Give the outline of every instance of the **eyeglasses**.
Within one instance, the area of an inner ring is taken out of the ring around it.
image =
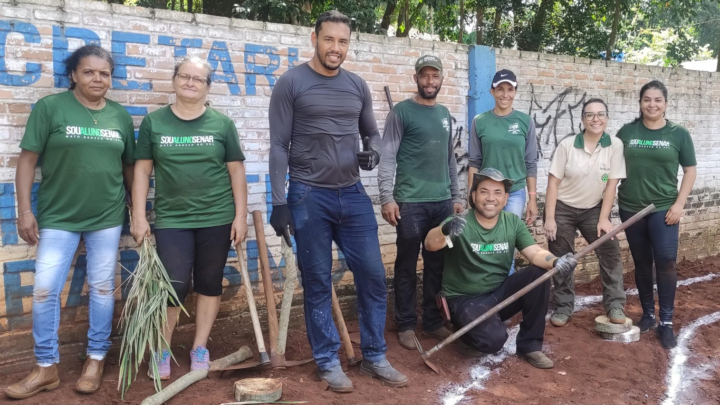
[[[202,77],[196,76],[192,76],[182,73],[181,73],[176,75],[176,76],[179,80],[182,83],[186,83],[191,80],[192,80],[194,84],[198,85],[207,84],[207,79]]]
[[[583,114],[583,118],[589,121],[593,121],[596,117],[600,120],[604,120],[608,118],[608,113],[606,112],[599,112],[597,113],[585,113]]]

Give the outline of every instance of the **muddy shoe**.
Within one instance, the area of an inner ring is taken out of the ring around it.
[[[463,356],[473,358],[477,358],[485,356],[485,353],[483,353],[470,346],[465,343],[459,338],[456,342],[456,347],[458,352]]]
[[[392,387],[401,387],[406,385],[409,380],[405,375],[394,369],[386,359],[384,359],[378,362],[373,363],[363,359],[361,366],[361,373],[380,379],[384,385]]]
[[[622,308],[613,308],[607,312],[607,316],[609,321],[614,324],[624,324],[626,321],[626,317]]]
[[[423,331],[423,336],[428,337],[435,338],[442,341],[452,335],[452,332],[442,325],[441,327],[430,332]]]
[[[657,331],[658,337],[663,348],[667,349],[671,349],[677,346],[677,342],[673,331],[673,327],[671,323],[669,324],[661,324],[657,326]]]
[[[517,356],[525,360],[534,367],[542,369],[549,369],[554,367],[554,363],[543,353],[540,351],[537,351],[528,353],[523,353],[517,352]]]
[[[570,316],[565,314],[559,313],[554,313],[551,318],[550,321],[552,325],[557,327],[561,327],[565,326],[568,322],[570,318]]]
[[[15,399],[23,399],[31,397],[42,391],[49,391],[58,388],[60,383],[56,363],[48,367],[41,367],[36,365],[28,376],[19,382],[8,387],[5,391],[6,396]]]
[[[642,318],[635,324],[640,330],[642,334],[652,329],[656,328],[657,325],[656,320],[654,315],[647,314],[643,314]]]
[[[417,350],[415,342],[416,338],[415,330],[408,330],[406,331],[402,331],[398,333],[398,340],[400,345],[404,348],[408,350]]]
[[[96,392],[100,387],[102,380],[105,359],[99,360],[95,360],[88,356],[85,362],[81,375],[76,384],[75,389],[77,392],[88,394]]]
[[[321,380],[325,380],[328,383],[328,387],[331,391],[341,393],[347,393],[352,392],[354,388],[352,382],[343,371],[340,365],[338,365],[326,370],[318,370],[318,375]]]

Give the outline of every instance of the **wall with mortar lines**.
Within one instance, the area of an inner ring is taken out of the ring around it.
[[[235,120],[247,160],[249,210],[262,210],[273,279],[277,292],[282,289],[284,263],[281,259],[279,241],[266,220],[272,208],[267,166],[269,150],[267,112],[272,87],[278,77],[288,69],[310,59],[313,54],[309,28],[84,1],[34,0],[19,3],[0,0],[0,235],[2,242],[0,259],[0,350],[0,367],[11,366],[32,357],[31,314],[35,250],[18,238],[15,226],[17,212],[13,180],[25,123],[33,105],[40,97],[66,90],[67,79],[62,62],[74,49],[88,43],[97,43],[112,51],[116,64],[112,88],[106,96],[126,106],[138,128],[144,115],[173,101],[170,81],[175,57],[190,54],[205,57],[215,70],[210,98],[213,106]],[[422,54],[433,54],[442,58],[448,71],[440,98],[460,123],[466,122],[467,66],[467,47],[460,45],[354,34],[344,68],[357,73],[367,81],[373,93],[374,107],[380,128],[389,109],[382,89],[387,84],[396,102],[411,96],[416,89],[412,79],[414,61]],[[62,295],[61,341],[68,344],[83,341],[87,322],[87,287],[85,283],[85,253],[81,244]],[[231,250],[225,272],[225,287],[220,317],[231,317],[246,307],[235,255]],[[254,229],[251,225],[246,251],[251,281],[262,307],[264,299],[259,288],[258,252]],[[382,221],[377,207],[384,263],[391,275],[395,256],[393,228]],[[137,254],[126,226],[119,251],[119,262],[132,272],[137,260]],[[353,281],[340,251],[336,251],[332,278],[343,285]],[[363,183],[374,200],[378,199],[376,172],[363,173]],[[118,285],[127,279],[128,272],[119,269],[115,279]],[[126,291],[120,290],[115,294],[120,305]],[[151,188],[147,207],[152,208],[153,192]],[[116,305],[117,316],[122,306]],[[466,131],[458,140],[466,138]]]
[[[0,358],[0,366],[32,357],[32,339],[29,333],[34,250],[18,239],[13,227],[16,213],[13,182],[19,144],[31,106],[38,98],[63,90],[62,58],[81,44],[96,41],[113,52],[118,64],[109,97],[128,107],[137,127],[145,114],[172,101],[170,79],[174,55],[197,54],[208,59],[216,70],[210,98],[214,106],[235,120],[248,159],[249,209],[271,210],[267,169],[268,139],[267,108],[273,81],[288,68],[308,60],[313,54],[308,28],[81,1],[37,0],[24,1],[22,5],[0,0],[0,151],[0,218],[2,275],[0,293],[0,348],[8,348]],[[680,257],[695,258],[718,252],[718,167],[720,108],[720,78],[715,74],[592,61],[578,58],[503,50],[496,50],[496,69],[511,68],[521,77],[516,108],[532,114],[539,128],[542,157],[540,164],[539,192],[544,190],[549,159],[557,139],[578,131],[579,103],[584,97],[601,96],[610,104],[612,134],[635,115],[638,87],[654,77],[668,82],[672,96],[670,117],[690,128],[698,148],[699,178],[683,219]],[[411,78],[413,61],[423,53],[440,55],[447,68],[441,102],[448,106],[464,132],[456,134],[460,167],[464,168],[467,139],[468,49],[463,45],[355,34],[344,67],[361,75],[370,85],[380,128],[388,109],[382,90],[388,84],[396,102],[411,96],[415,89]],[[61,341],[82,342],[87,318],[84,254],[81,248],[63,294]],[[245,308],[244,298],[239,293],[240,280],[231,251],[227,268],[221,316],[230,316]],[[383,221],[376,204],[383,258],[390,277],[395,256],[394,229]],[[278,291],[283,280],[278,240],[266,224],[273,277]],[[252,283],[262,301],[258,285],[258,253],[252,225],[247,250]],[[130,236],[124,235],[118,258],[131,271],[137,259]],[[344,284],[352,282],[340,252],[336,252],[333,279]],[[598,271],[595,256],[588,256],[579,270],[578,277],[585,280]],[[377,205],[377,182],[374,173],[363,173],[363,182]],[[538,220],[535,229],[538,242],[544,242]],[[623,252],[627,269],[632,267],[627,250]],[[127,277],[118,271],[118,283]],[[465,172],[459,176],[464,187]]]
[[[519,77],[519,86],[515,104],[517,109],[530,114],[536,124],[540,154],[538,166],[538,193],[544,194],[552,154],[559,141],[580,131],[580,114],[583,102],[591,98],[601,98],[607,103],[610,117],[607,132],[614,136],[623,125],[635,119],[639,114],[639,89],[652,79],[660,80],[668,86],[669,94],[668,119],[683,125],[691,132],[696,151],[698,176],[681,221],[679,259],[693,260],[720,252],[720,126],[720,74],[680,69],[612,62],[561,55],[542,54],[498,48],[495,52],[497,69],[506,68],[513,70]],[[580,263],[584,266],[576,272],[579,279],[588,279],[597,274],[598,266],[595,255],[588,255]],[[634,267],[624,235],[620,234],[620,238],[626,272]],[[542,220],[535,222],[535,237],[541,243],[545,242],[542,230]],[[612,214],[615,225],[620,223],[616,205]],[[585,245],[585,240],[578,238],[577,248]]]

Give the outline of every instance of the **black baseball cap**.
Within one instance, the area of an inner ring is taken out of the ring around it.
[[[494,77],[492,83],[492,88],[496,88],[500,84],[504,82],[510,83],[513,87],[517,87],[517,79],[514,73],[508,69],[504,69],[497,72]]]
[[[485,168],[474,174],[472,186],[469,192],[475,191],[480,182],[486,179],[489,179],[503,183],[506,193],[509,193],[514,183],[514,180],[506,178],[499,170],[492,168]],[[474,210],[475,206],[470,193],[468,195],[469,204]]]

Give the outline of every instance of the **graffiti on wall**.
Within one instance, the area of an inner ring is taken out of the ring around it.
[[[279,47],[247,43],[243,45],[242,69],[237,69],[226,41],[201,38],[182,38],[165,35],[154,36],[115,30],[110,32],[110,48],[115,64],[111,86],[116,90],[154,92],[153,80],[134,77],[127,67],[148,68],[148,58],[127,53],[130,44],[171,47],[174,58],[193,54],[206,58],[213,70],[212,79],[216,84],[225,85],[233,96],[258,95],[258,77],[263,78],[272,89],[279,75],[281,66],[294,67],[299,63],[299,49],[292,47]],[[35,266],[33,259],[2,262],[2,276],[0,280],[0,332],[30,327],[32,321],[31,308]],[[30,86],[41,80],[42,64],[12,60],[15,52],[6,52],[8,48],[24,41],[24,46],[40,47],[43,40],[47,41],[34,24],[17,21],[0,20],[0,86]],[[53,87],[68,88],[69,81],[63,62],[77,47],[88,44],[101,45],[101,36],[93,29],[56,25],[51,28]],[[72,269],[61,298],[63,310],[61,316],[68,321],[75,321],[84,316],[78,309],[87,304],[86,279],[86,254],[79,253],[74,257]],[[0,183],[0,237],[3,246],[19,245],[16,225],[15,189],[13,183]],[[238,293],[242,283],[240,273],[232,262],[237,256],[233,250],[228,253],[229,263],[225,268],[223,300],[230,299]],[[137,264],[138,256],[136,250],[119,251],[120,266],[116,277],[117,286],[126,281]],[[259,279],[259,252],[256,240],[248,240],[246,245],[250,282],[256,290]],[[284,282],[283,271],[285,264],[283,259],[275,260],[269,249],[265,253],[268,257],[275,290],[281,290]],[[272,211],[272,197],[268,174],[247,174],[248,184],[259,183],[263,178],[266,184],[265,197],[268,220]],[[342,252],[337,249],[337,259],[334,263],[333,280],[338,282],[348,269]],[[148,114],[148,107],[125,105],[131,116],[142,117]],[[115,294],[118,300],[124,299],[128,288],[122,288]],[[38,183],[32,189],[33,211],[36,211],[35,202]],[[127,221],[122,233],[129,234]],[[153,202],[148,200],[148,212],[152,209]],[[244,80],[238,78],[240,70]]]
[[[534,84],[530,84],[531,100],[528,114],[534,121],[536,128],[538,148],[541,158],[552,158],[552,153],[559,142],[566,137],[577,134],[580,130],[580,121],[576,121],[574,117],[573,112],[581,110],[582,106],[586,99],[586,94],[584,91],[578,100],[578,91],[572,87],[566,88],[543,106],[535,92]],[[559,130],[558,127],[559,122],[564,118],[569,120],[569,131]],[[574,100],[570,101],[571,95],[575,95]]]
[[[248,43],[244,45],[244,83],[240,83],[226,42],[218,40],[210,42],[202,38],[180,38],[164,35],[157,35],[157,42],[153,44],[150,35],[111,30],[111,50],[115,64],[112,85],[115,90],[153,91],[153,84],[151,80],[133,80],[128,75],[127,67],[147,67],[146,57],[127,55],[127,44],[168,46],[173,48],[175,57],[187,56],[189,49],[203,49],[209,47],[206,58],[213,70],[213,82],[228,85],[231,95],[257,95],[256,84],[258,75],[264,77],[272,89],[277,78],[276,73],[280,66],[282,57],[287,59],[288,68],[295,66],[299,59],[299,52],[297,48],[290,47],[283,49],[276,47]],[[7,68],[6,46],[9,34],[20,34],[27,45],[40,44],[42,37],[34,24],[17,21],[0,20],[0,85],[13,86],[29,86],[41,79],[41,64],[31,62],[25,63],[24,72],[11,73]],[[79,41],[82,45],[93,44],[101,45],[100,35],[92,29],[54,25],[52,29],[52,44],[54,87],[59,88],[68,88],[69,80],[63,62],[72,52],[70,48],[70,40]]]

